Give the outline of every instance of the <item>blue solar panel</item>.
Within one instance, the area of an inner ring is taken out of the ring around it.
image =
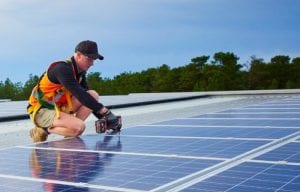
[[[144,125],[146,126],[138,126],[123,130],[121,135],[139,135],[144,136],[142,135],[155,136],[167,136],[190,137],[221,137],[228,138],[226,137],[239,138],[254,138],[273,139],[277,139],[289,135],[298,131],[300,131],[300,129],[292,128],[249,128],[243,127],[245,128],[215,127],[214,128],[208,127],[192,127],[184,126],[180,127],[166,126],[154,126],[148,125],[150,126]]]
[[[270,112],[271,114],[271,112],[284,113],[282,114],[287,113],[300,113],[300,107],[298,108],[272,108],[274,109],[268,108],[246,108],[232,109],[223,111],[223,112],[230,113],[240,112],[249,113],[260,113],[264,112],[266,113]]]
[[[196,191],[203,192],[221,191],[236,192],[272,192],[276,191],[281,192],[298,192],[300,188],[300,166],[286,165],[278,165],[263,163],[253,163],[247,162],[239,165],[214,176],[196,184],[181,191],[188,192],[192,192]]]
[[[254,159],[262,160],[275,161],[283,161],[300,163],[300,143],[292,142],[278,148],[271,151],[260,156]]]
[[[76,184],[79,186],[74,186],[66,184],[52,183],[50,182],[52,181],[43,182],[41,181],[27,180],[24,178],[1,178],[0,181],[0,187],[1,191],[10,192],[17,192],[15,191],[22,192],[26,192],[33,191],[37,192],[41,191],[66,192],[113,192],[113,190],[104,189],[98,189],[81,186],[79,185],[81,184]]]
[[[300,106],[295,101],[278,100],[267,103],[238,109],[232,109],[217,113],[203,115],[192,118],[183,118],[147,125],[143,125],[124,129],[120,135],[87,135],[80,138],[72,138],[29,145],[0,150],[0,191],[55,191],[59,192],[78,191],[117,191],[134,192],[149,191],[156,192],[181,187],[182,191],[204,191],[208,192],[217,191],[271,191],[292,192],[299,191],[300,185],[300,159],[299,148],[300,142],[294,142],[300,134]],[[280,145],[284,141],[288,144]],[[189,184],[190,180],[194,183]]]
[[[73,186],[77,183],[88,183],[90,186],[82,186],[88,188],[97,189],[101,188],[106,189],[112,187],[123,188],[129,190],[150,190],[159,186],[221,162],[217,160],[205,160],[186,158],[163,157],[157,156],[116,154],[110,153],[100,153],[96,151],[103,146],[95,146],[89,149],[86,144],[84,139],[73,138],[68,140],[68,144],[73,144],[73,149],[67,151],[64,141],[56,141],[40,144],[34,147],[23,147],[0,151],[0,175],[15,177],[21,177],[26,180],[30,178],[33,181],[44,183],[42,187],[47,187],[44,185],[50,185],[53,187],[58,187],[57,191],[69,190],[83,187]],[[121,147],[120,143],[116,142],[117,147],[112,150],[119,151],[122,149],[114,150]],[[86,141],[91,139],[98,136],[87,137]],[[40,191],[42,186],[38,186],[41,187],[33,191]],[[40,147],[48,145],[46,149]],[[62,147],[62,150],[56,149]]]
[[[231,120],[225,119],[199,119],[194,118],[187,119],[189,118],[185,119],[179,119],[161,122],[156,124],[161,125],[179,125],[186,126],[191,125],[212,126],[260,126],[265,127],[263,126],[288,127],[300,127],[300,119],[294,120],[285,120],[281,119],[279,120],[275,120],[261,119],[263,120],[257,119],[229,119]]]
[[[258,113],[244,114],[232,114],[226,113],[228,114],[223,113],[219,114],[220,113],[216,113],[212,114],[208,114],[199,116],[194,116],[197,118],[258,118],[256,119],[263,118],[274,118],[275,121],[277,117],[278,118],[282,119],[285,118],[298,118],[300,117],[300,113],[298,114],[284,114],[280,113],[276,114],[262,114]]]
[[[121,144],[120,144],[122,152],[138,153],[157,154],[176,155],[200,157],[208,157],[227,158],[231,158],[263,145],[270,141],[252,140],[237,140],[215,139],[207,139],[185,138],[176,138],[146,137],[129,137],[123,136],[121,139]],[[99,141],[99,136],[86,136],[81,139],[88,145],[96,144],[98,139]],[[62,147],[55,145],[54,146],[58,148],[66,148],[72,149],[77,144],[72,144],[72,139],[67,145]],[[52,142],[39,144],[38,143],[37,147],[43,147],[48,148],[50,144],[51,148],[53,146]],[[116,142],[119,139],[118,136],[111,136],[112,142]],[[99,145],[99,150],[107,150],[106,148]]]

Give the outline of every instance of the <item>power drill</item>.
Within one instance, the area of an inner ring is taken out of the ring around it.
[[[118,121],[119,122],[114,124],[116,125],[110,125],[105,117],[102,118],[96,121],[95,122],[96,133],[100,134],[101,133],[109,133],[110,131],[116,133],[121,131],[122,124],[122,120],[121,116],[116,116]]]

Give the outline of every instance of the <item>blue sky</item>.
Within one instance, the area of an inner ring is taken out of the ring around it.
[[[64,0],[0,0],[0,23],[1,27],[0,34],[0,56],[1,60],[0,81],[9,78],[14,82],[29,80],[29,74],[40,75],[51,62],[64,59],[73,55],[76,44],[82,40],[93,40],[97,42],[100,51],[105,57],[104,61],[97,61],[90,71],[101,73],[102,77],[113,77],[123,72],[133,72],[140,71],[166,64],[172,68],[189,64],[191,58],[203,55],[208,55],[212,58],[214,53],[221,51],[234,53],[240,58],[239,63],[243,64],[248,62],[253,55],[266,61],[276,55],[287,55],[292,58],[300,56],[300,1],[296,0],[178,0],[74,0],[70,1]]]

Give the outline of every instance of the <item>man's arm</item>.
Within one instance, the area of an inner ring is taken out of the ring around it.
[[[72,94],[75,97],[85,106],[91,109],[92,110],[94,115],[99,119],[103,118],[103,117],[107,119],[107,121],[109,128],[119,131],[121,131],[120,130],[122,126],[121,122],[117,116],[116,116],[108,109],[102,104],[97,101],[88,93],[87,92],[85,88],[78,83],[75,79],[73,75],[73,71],[71,66],[65,63],[61,63],[63,64],[58,64],[51,68],[48,72],[48,79],[54,83],[59,83],[65,86],[65,88],[69,90]]]
[[[73,75],[73,71],[72,66],[63,62],[58,64],[57,64],[51,68],[48,72],[48,77],[51,82],[61,84],[69,90],[73,96],[77,98],[83,105],[94,111],[92,112],[98,113],[101,111],[102,115],[106,110],[104,108],[103,104],[102,104],[97,101],[88,93],[87,92],[84,87],[81,86],[76,80]],[[101,110],[103,110],[103,113],[102,112]]]

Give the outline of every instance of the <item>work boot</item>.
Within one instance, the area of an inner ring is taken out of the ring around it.
[[[35,127],[31,129],[30,132],[30,136],[35,143],[38,142],[42,142],[47,140],[48,134],[44,129],[37,127]]]

